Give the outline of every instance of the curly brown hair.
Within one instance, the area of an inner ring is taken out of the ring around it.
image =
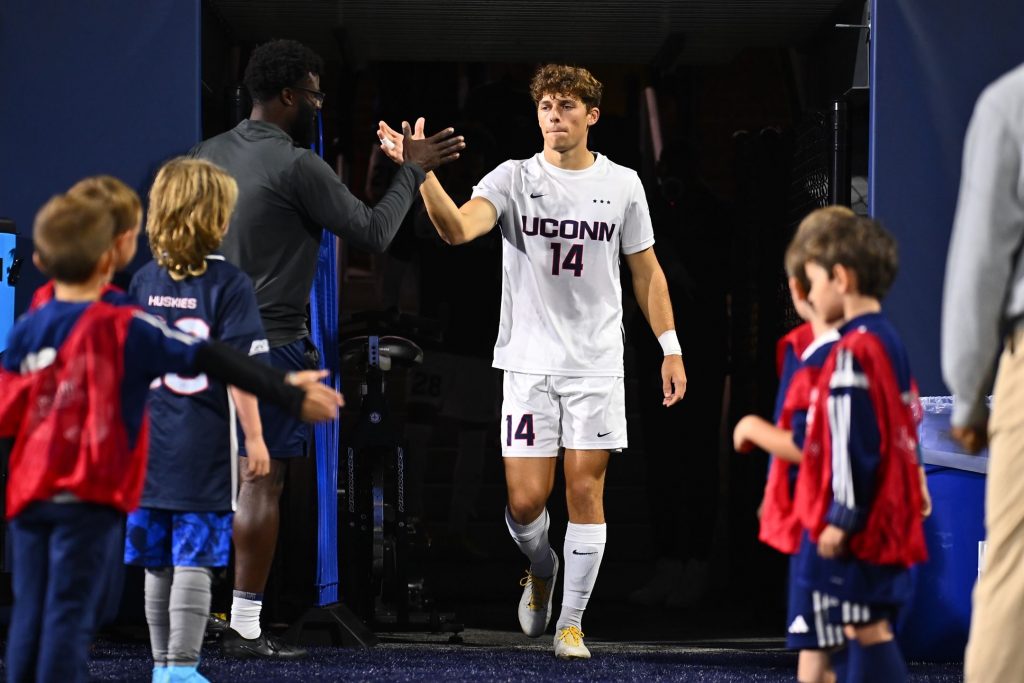
[[[579,99],[588,109],[600,107],[603,85],[585,68],[566,65],[548,64],[539,68],[531,80],[530,88],[531,96],[537,106],[545,95],[558,95],[569,96]]]
[[[238,191],[236,182],[225,170],[205,160],[184,158],[176,158],[165,164],[159,171],[149,194],[149,212],[146,229],[153,255],[158,264],[167,270],[172,278],[179,281],[191,276],[199,276],[206,271],[206,257],[221,244],[237,199]]]
[[[813,210],[801,221],[794,236],[785,253],[785,269],[788,277],[795,278],[805,295],[810,291],[810,283],[806,275],[804,267],[807,261],[806,246],[809,235],[816,231],[830,229],[835,222],[842,219],[854,218],[856,214],[849,207],[838,205],[832,205]]]

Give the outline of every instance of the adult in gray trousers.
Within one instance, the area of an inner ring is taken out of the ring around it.
[[[947,264],[942,322],[942,365],[944,377],[955,398],[951,435],[973,453],[990,444],[985,513],[987,544],[984,570],[974,590],[973,614],[965,662],[965,680],[969,683],[1018,681],[1024,671],[1024,506],[1024,252],[1024,64],[989,85],[978,100],[966,136],[959,198]],[[991,418],[986,400],[1000,350]]]

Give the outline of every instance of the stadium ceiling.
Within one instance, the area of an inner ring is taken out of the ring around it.
[[[596,0],[555,3],[530,0],[209,0],[207,5],[222,21],[234,40],[247,44],[284,37],[303,40],[327,59],[339,59],[354,65],[375,61],[541,62],[647,64],[659,60],[670,64],[725,61],[742,48],[793,45],[824,26],[834,11],[852,0]]]

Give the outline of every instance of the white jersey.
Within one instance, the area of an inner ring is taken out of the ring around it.
[[[620,271],[620,254],[637,253],[654,245],[653,230],[645,194],[637,173],[596,154],[595,163],[585,170],[565,170],[548,163],[540,152],[531,159],[506,161],[482,179],[473,191],[473,197],[484,197],[495,207],[503,238],[503,277],[500,325],[494,353],[494,367],[523,373],[570,376],[623,376],[623,340]]]

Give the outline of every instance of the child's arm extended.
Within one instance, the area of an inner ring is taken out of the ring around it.
[[[794,442],[793,433],[779,427],[756,415],[747,415],[739,421],[734,431],[733,437],[735,450],[742,453],[749,452],[755,447],[765,451],[782,460],[793,463],[800,463],[803,455]]]
[[[250,480],[264,476],[270,472],[270,459],[268,450],[262,436],[262,427],[256,397],[231,385],[229,389],[232,399],[235,404],[239,420],[244,433],[248,468],[243,475]]]
[[[258,362],[226,344],[211,340],[204,341],[170,328],[160,320],[139,311],[134,311],[125,358],[126,370],[149,380],[167,373],[205,373],[282,407],[290,414],[308,421],[325,421],[336,417],[338,408],[345,404],[340,394],[317,380],[325,374],[312,371],[287,373]]]

